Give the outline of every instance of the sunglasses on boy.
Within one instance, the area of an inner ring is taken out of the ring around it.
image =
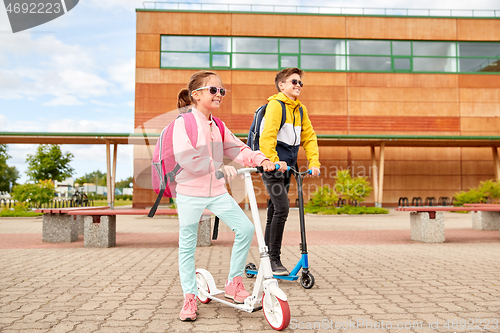
[[[211,95],[216,95],[219,91],[220,93],[220,94],[223,98],[226,94],[226,90],[225,88],[221,88],[213,86],[205,86],[207,87],[203,87],[193,90],[196,91],[205,89],[209,89],[208,90]]]
[[[292,80],[288,81],[292,83],[293,86],[294,84],[294,86],[298,84],[301,86],[299,87],[303,87],[303,82],[301,80],[293,79]]]

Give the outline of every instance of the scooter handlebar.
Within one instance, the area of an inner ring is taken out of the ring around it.
[[[237,170],[237,174],[239,175],[243,174],[247,172],[252,173],[263,173],[264,171],[262,166],[256,166],[258,167],[241,168]],[[224,178],[224,173],[220,170],[215,172],[215,176],[217,180]],[[277,170],[280,168],[279,164],[275,164],[276,170]],[[288,167],[288,171],[290,168],[291,167]]]

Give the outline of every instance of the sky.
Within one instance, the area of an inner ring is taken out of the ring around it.
[[[144,8],[143,1],[129,0],[82,0],[70,11],[55,20],[22,32],[12,33],[5,7],[0,3],[0,132],[85,132],[130,133],[134,131],[135,45],[136,34],[136,8]],[[368,0],[330,1],[324,0],[287,0],[286,6],[316,6],[340,8],[387,8],[452,9],[497,9],[500,16],[500,0],[477,0],[473,2],[461,0],[422,0],[418,1],[402,0],[381,0],[376,2]],[[62,152],[71,152],[74,156],[71,166],[75,169],[74,179],[97,170],[106,172],[106,145],[61,145]],[[16,167],[20,174],[19,184],[26,182],[26,155],[36,153],[37,145],[8,145],[8,153],[12,158],[8,160],[8,165]],[[133,146],[119,145],[116,177],[117,181],[133,176]],[[205,3],[283,5],[284,1],[268,0],[208,0],[200,1],[172,1],[173,2]]]

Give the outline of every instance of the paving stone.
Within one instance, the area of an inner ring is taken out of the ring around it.
[[[148,333],[171,332],[273,332],[262,312],[246,313],[219,303],[198,304],[198,320],[192,323],[181,322],[178,317],[182,302],[182,290],[179,282],[176,243],[167,240],[177,238],[177,219],[140,219],[120,216],[116,224],[117,229],[116,248],[83,248],[83,239],[70,243],[41,243],[42,224],[38,221],[40,241],[23,234],[23,222],[7,223],[0,218],[0,332],[32,332],[121,332]],[[409,214],[391,211],[387,216],[340,217],[330,218],[308,216],[308,244],[310,268],[316,280],[315,286],[307,291],[297,282],[277,281],[287,296],[293,323],[312,321],[320,323],[362,320],[378,323],[425,323],[421,328],[402,329],[380,329],[375,332],[450,332],[442,327],[446,321],[461,320],[499,319],[500,303],[497,298],[500,291],[500,237],[497,231],[473,231],[469,216],[456,215],[453,220],[457,229],[446,228],[446,243],[428,244],[410,241]],[[210,246],[196,251],[197,267],[208,268],[221,289],[228,274],[232,240],[227,226],[221,226],[219,239]],[[300,256],[298,218],[291,216],[286,226],[282,257],[286,265],[294,265]],[[259,254],[254,243],[250,250],[249,261],[259,262]],[[19,244],[3,241],[6,229]],[[244,283],[250,291],[255,280],[244,277]],[[155,243],[147,242],[157,236],[159,231],[164,240]],[[374,332],[372,328],[361,327],[354,332]],[[318,328],[312,332],[347,331]],[[439,329],[428,328],[429,323],[438,321]],[[26,239],[31,241],[30,250],[22,244]],[[444,221],[452,214],[444,213]],[[142,234],[137,234],[139,222]]]

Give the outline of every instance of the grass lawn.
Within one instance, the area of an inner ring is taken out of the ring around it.
[[[132,205],[132,201],[130,200],[115,200],[114,205],[116,207],[121,206]],[[93,200],[94,206],[106,206],[108,205],[107,200]]]

